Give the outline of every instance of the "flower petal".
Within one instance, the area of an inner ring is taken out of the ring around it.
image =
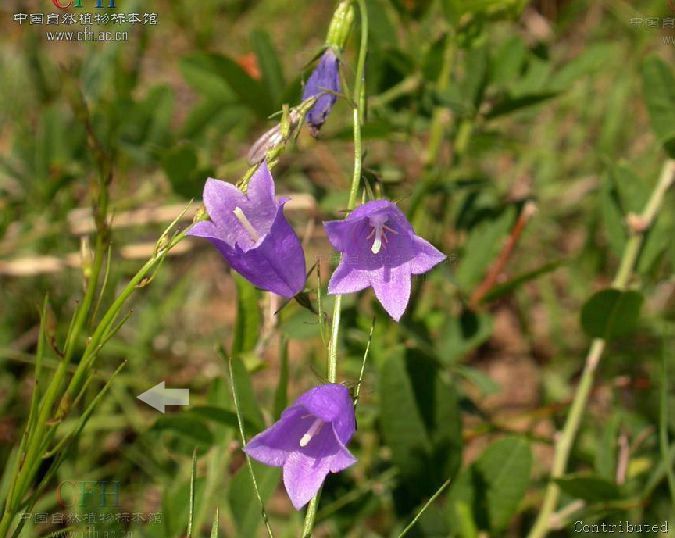
[[[316,460],[300,452],[292,452],[288,457],[283,467],[283,481],[288,494],[294,507],[299,510],[313,498],[319,490],[324,480],[330,469],[330,459],[324,459]]]
[[[196,223],[188,230],[187,235],[196,237],[209,238],[217,238],[223,240],[220,236],[220,232],[213,222],[209,221],[201,221]]]
[[[289,454],[283,469],[284,483],[290,498],[296,509],[301,508],[317,493],[328,472],[339,472],[355,463],[356,459],[339,440],[335,429],[326,423],[319,433],[315,435],[305,447],[298,447],[298,450]]]
[[[311,414],[327,422],[332,423],[338,438],[342,444],[346,445],[354,433],[355,429],[355,421],[353,401],[348,389],[340,384],[324,384],[311,389],[298,398],[294,404],[304,407]]]
[[[417,252],[413,258],[409,263],[410,270],[412,274],[421,274],[430,270],[436,265],[446,259],[446,255],[441,252],[427,241],[419,236],[415,236],[413,239],[413,249]]]
[[[362,290],[370,285],[369,271],[355,268],[348,261],[343,260],[333,273],[329,281],[328,290],[329,294],[341,294],[354,293]]]
[[[273,224],[269,232],[258,245],[248,250],[235,249],[229,256],[221,250],[234,269],[256,286],[275,293],[284,297],[290,298],[303,290],[306,279],[306,268],[303,248],[297,236],[287,221],[283,213],[283,207],[279,207]]]
[[[208,178],[203,191],[203,200],[210,218],[219,230],[218,238],[233,247],[236,243],[246,244],[251,243],[251,239],[236,218],[233,212],[236,207],[241,207],[245,205],[245,197],[243,193],[230,183],[212,178]]]
[[[260,235],[267,234],[273,224],[279,205],[275,199],[275,186],[273,178],[265,161],[263,161],[250,179],[246,192],[246,199],[242,208],[245,212],[246,216]]]
[[[289,453],[298,449],[300,439],[311,425],[313,417],[307,417],[304,408],[297,406],[292,406],[284,411],[280,419],[271,426],[251,439],[243,449],[251,458],[270,466],[280,466],[284,464]]]
[[[410,297],[411,287],[411,273],[407,263],[396,267],[390,267],[386,266],[374,273],[371,277],[372,286],[376,296],[383,307],[394,320],[398,322],[405,311]]]

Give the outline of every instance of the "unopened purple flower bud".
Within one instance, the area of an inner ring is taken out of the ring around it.
[[[303,96],[303,101],[311,97],[318,96],[317,100],[306,116],[307,121],[310,125],[315,136],[325,121],[327,116],[338,99],[336,94],[340,92],[339,61],[333,49],[329,47],[325,51],[321,57],[319,63],[310,76],[305,86]]]

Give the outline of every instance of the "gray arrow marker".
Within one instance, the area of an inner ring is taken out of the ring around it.
[[[136,397],[162,413],[165,413],[165,406],[170,405],[180,405],[182,406],[189,405],[189,389],[166,389],[164,380],[153,387]]]

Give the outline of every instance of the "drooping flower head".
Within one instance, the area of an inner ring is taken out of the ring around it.
[[[323,124],[327,116],[338,99],[336,95],[340,90],[339,67],[339,60],[331,47],[328,47],[323,54],[317,66],[310,76],[304,88],[303,101],[314,96],[319,96],[315,104],[309,111],[306,116],[307,121],[310,125],[315,136]]]
[[[189,235],[208,238],[234,269],[256,286],[288,298],[292,297],[304,289],[306,274],[304,252],[298,238],[284,216],[283,207],[287,199],[275,200],[275,184],[267,165],[264,161],[249,181],[246,194],[229,183],[211,178],[205,184],[203,196],[205,206],[211,220],[199,222],[190,229]]]
[[[347,388],[339,384],[325,384],[316,387],[305,393],[283,412],[279,420],[270,427],[254,437],[245,446],[244,450],[250,457],[267,465],[283,467],[283,478],[284,484],[294,507],[299,510],[317,493],[329,472],[337,473],[354,464],[356,460],[346,447],[355,431],[355,416],[353,402]]]
[[[407,306],[411,290],[411,275],[425,273],[447,257],[421,237],[417,236],[406,217],[394,203],[384,200],[375,200],[362,205],[350,213],[344,220],[324,222],[324,228],[333,247],[343,254],[341,261],[330,280],[328,289],[330,294],[344,294],[357,292],[367,287],[372,287],[379,302],[395,321],[399,321]]]

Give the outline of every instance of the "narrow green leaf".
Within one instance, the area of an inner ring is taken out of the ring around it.
[[[670,66],[655,54],[646,58],[642,66],[642,72],[643,90],[646,104],[650,117],[653,129],[658,138],[672,157],[675,156],[675,77]]]
[[[234,274],[234,278],[237,290],[237,316],[234,331],[232,347],[232,356],[237,357],[242,354],[253,350],[258,341],[259,329],[261,322],[261,313],[258,305],[259,297],[259,292],[252,284],[242,277]]]
[[[508,234],[514,219],[514,213],[513,208],[509,208],[494,220],[485,221],[473,228],[463,248],[463,252],[456,270],[456,280],[459,287],[468,292],[479,283],[492,260],[497,256],[504,239]]]
[[[197,455],[196,448],[193,451],[191,471],[189,502],[188,520],[187,537],[192,538],[193,528],[193,521],[195,510],[195,488],[196,466],[196,453]]]
[[[204,421],[194,415],[186,413],[182,414],[173,414],[159,416],[150,431],[159,432],[169,432],[205,447],[213,445],[215,441],[212,433]]]
[[[576,474],[578,475],[570,475],[557,479],[556,482],[564,492],[573,497],[581,499],[589,503],[603,502],[614,500],[621,498],[621,493],[619,488],[614,482],[598,476]]]
[[[581,326],[588,337],[610,339],[630,333],[637,324],[643,297],[640,292],[632,290],[624,291],[612,288],[608,288],[597,292],[588,299],[582,308],[581,315]]]
[[[492,288],[483,298],[481,302],[490,302],[511,293],[527,282],[534,280],[543,275],[553,271],[559,267],[564,263],[564,260],[559,260],[547,263],[546,263],[536,269],[524,273]]]
[[[558,96],[560,92],[551,92],[549,91],[522,95],[513,97],[508,96],[496,102],[485,116],[489,119],[492,119],[503,116],[529,108],[550,100]]]
[[[210,538],[218,538],[219,528],[219,512],[218,508],[216,508],[216,512],[214,516],[212,527],[210,535]]]
[[[288,351],[288,340],[286,336],[282,334],[280,337],[280,361],[279,378],[275,392],[274,405],[274,415],[275,419],[278,419],[283,411],[287,407],[288,397],[287,393],[289,376]]]
[[[482,488],[477,492],[485,502],[480,504],[486,508],[489,526],[495,532],[503,530],[516,512],[530,481],[532,458],[530,446],[527,440],[521,437],[511,436],[499,440],[493,443],[485,450],[474,464],[475,474]]]

